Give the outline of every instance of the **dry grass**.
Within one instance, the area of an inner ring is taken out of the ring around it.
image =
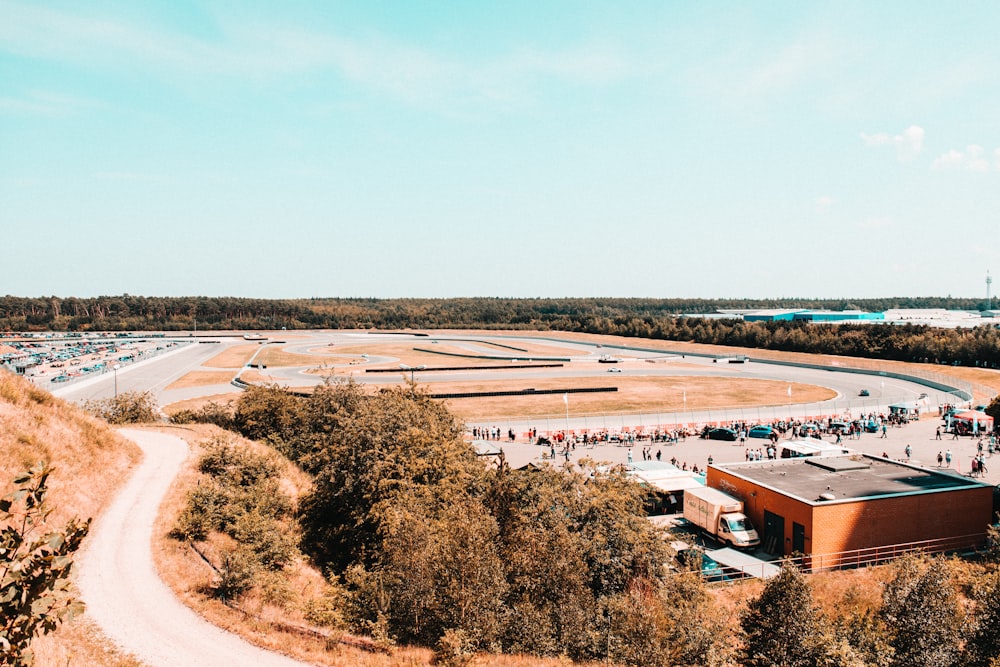
[[[0,495],[10,492],[13,475],[42,459],[50,461],[55,469],[49,480],[50,499],[53,509],[47,524],[58,528],[72,517],[96,517],[128,476],[128,471],[138,460],[140,453],[136,446],[113,431],[103,422],[87,415],[15,375],[0,371],[0,477]],[[130,667],[139,663],[117,651],[85,617],[62,627],[34,644],[38,665]]]
[[[260,349],[260,343],[253,343],[231,347],[221,352],[202,364],[204,367],[225,368],[238,368],[244,366],[258,349]]]
[[[684,397],[686,393],[686,411],[731,407],[765,405],[785,405],[788,400],[787,389],[790,383],[782,381],[702,376],[667,377],[655,376],[637,377],[609,375],[591,378],[544,379],[474,383],[434,383],[423,387],[432,393],[516,390],[532,387],[537,390],[588,387],[619,387],[615,393],[569,394],[569,415],[633,412],[680,412],[685,410]],[[465,419],[474,419],[514,414],[525,417],[566,414],[562,393],[537,396],[510,396],[456,399],[444,399],[451,412]],[[815,402],[833,398],[837,393],[825,387],[792,383],[796,403]]]
[[[331,362],[331,357],[324,355],[306,355],[288,352],[281,348],[273,346],[268,346],[262,350],[255,360],[255,364],[262,364],[267,366],[282,367],[316,366]]]
[[[232,380],[234,373],[231,371],[200,371],[196,370],[188,373],[167,386],[165,390],[181,389],[222,384],[227,384]]]

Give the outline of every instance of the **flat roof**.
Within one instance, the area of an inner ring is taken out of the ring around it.
[[[848,501],[991,486],[983,482],[945,471],[934,470],[898,461],[866,455],[855,455],[840,457],[810,457],[721,464],[711,464],[709,468],[716,468],[758,485],[815,505],[841,501]]]

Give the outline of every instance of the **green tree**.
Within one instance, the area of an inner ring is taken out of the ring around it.
[[[901,667],[948,667],[957,664],[961,651],[963,616],[955,589],[950,580],[948,562],[940,558],[933,559],[929,565],[920,557],[908,557],[896,562],[896,575],[885,587],[880,615],[890,633],[889,643],[894,652],[892,664]]]
[[[995,570],[988,575],[977,578],[972,596],[974,602],[965,649],[967,660],[965,664],[971,667],[989,667],[1000,663],[1000,571]]]
[[[746,667],[810,667],[820,664],[824,653],[821,640],[823,629],[817,610],[814,605],[810,588],[803,574],[793,564],[785,564],[777,576],[769,580],[759,597],[751,601],[741,616],[741,624],[745,635],[740,664]]]
[[[46,464],[40,463],[13,479],[17,490],[0,500],[0,617],[0,665],[29,665],[33,662],[29,644],[35,637],[53,631],[61,622],[70,620],[83,611],[83,605],[71,594],[69,578],[74,555],[89,529],[90,521],[71,520],[62,529],[35,535],[36,531],[45,530],[45,522],[51,511],[47,504],[47,482],[52,469]]]
[[[994,424],[1000,424],[1000,394],[996,395],[986,407],[985,412],[994,419]]]
[[[331,565],[339,572],[352,563],[371,564],[377,556],[384,523],[403,492],[419,487],[431,489],[438,498],[457,498],[469,492],[482,478],[483,468],[472,449],[461,439],[462,427],[445,408],[422,392],[396,388],[382,391],[356,404],[342,415],[325,435],[322,454],[315,457],[317,463],[313,489],[301,502],[301,517],[307,550],[321,563]]]

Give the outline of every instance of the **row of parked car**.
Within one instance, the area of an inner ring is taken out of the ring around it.
[[[700,437],[707,439],[726,441],[735,441],[739,439],[739,434],[736,430],[724,427],[712,428],[705,427]],[[767,425],[758,425],[751,428],[747,431],[747,436],[751,438],[771,439],[776,432],[774,427]]]

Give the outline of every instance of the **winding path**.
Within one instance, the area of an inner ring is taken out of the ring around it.
[[[157,575],[152,560],[151,548],[152,532],[158,509],[170,485],[188,454],[187,443],[175,436],[142,430],[121,430],[122,435],[136,442],[144,453],[143,460],[112,504],[95,522],[78,565],[78,583],[89,615],[114,642],[152,667],[216,667],[220,665],[253,665],[257,667],[302,667],[307,664],[254,646],[244,640],[209,623],[181,603]]]

